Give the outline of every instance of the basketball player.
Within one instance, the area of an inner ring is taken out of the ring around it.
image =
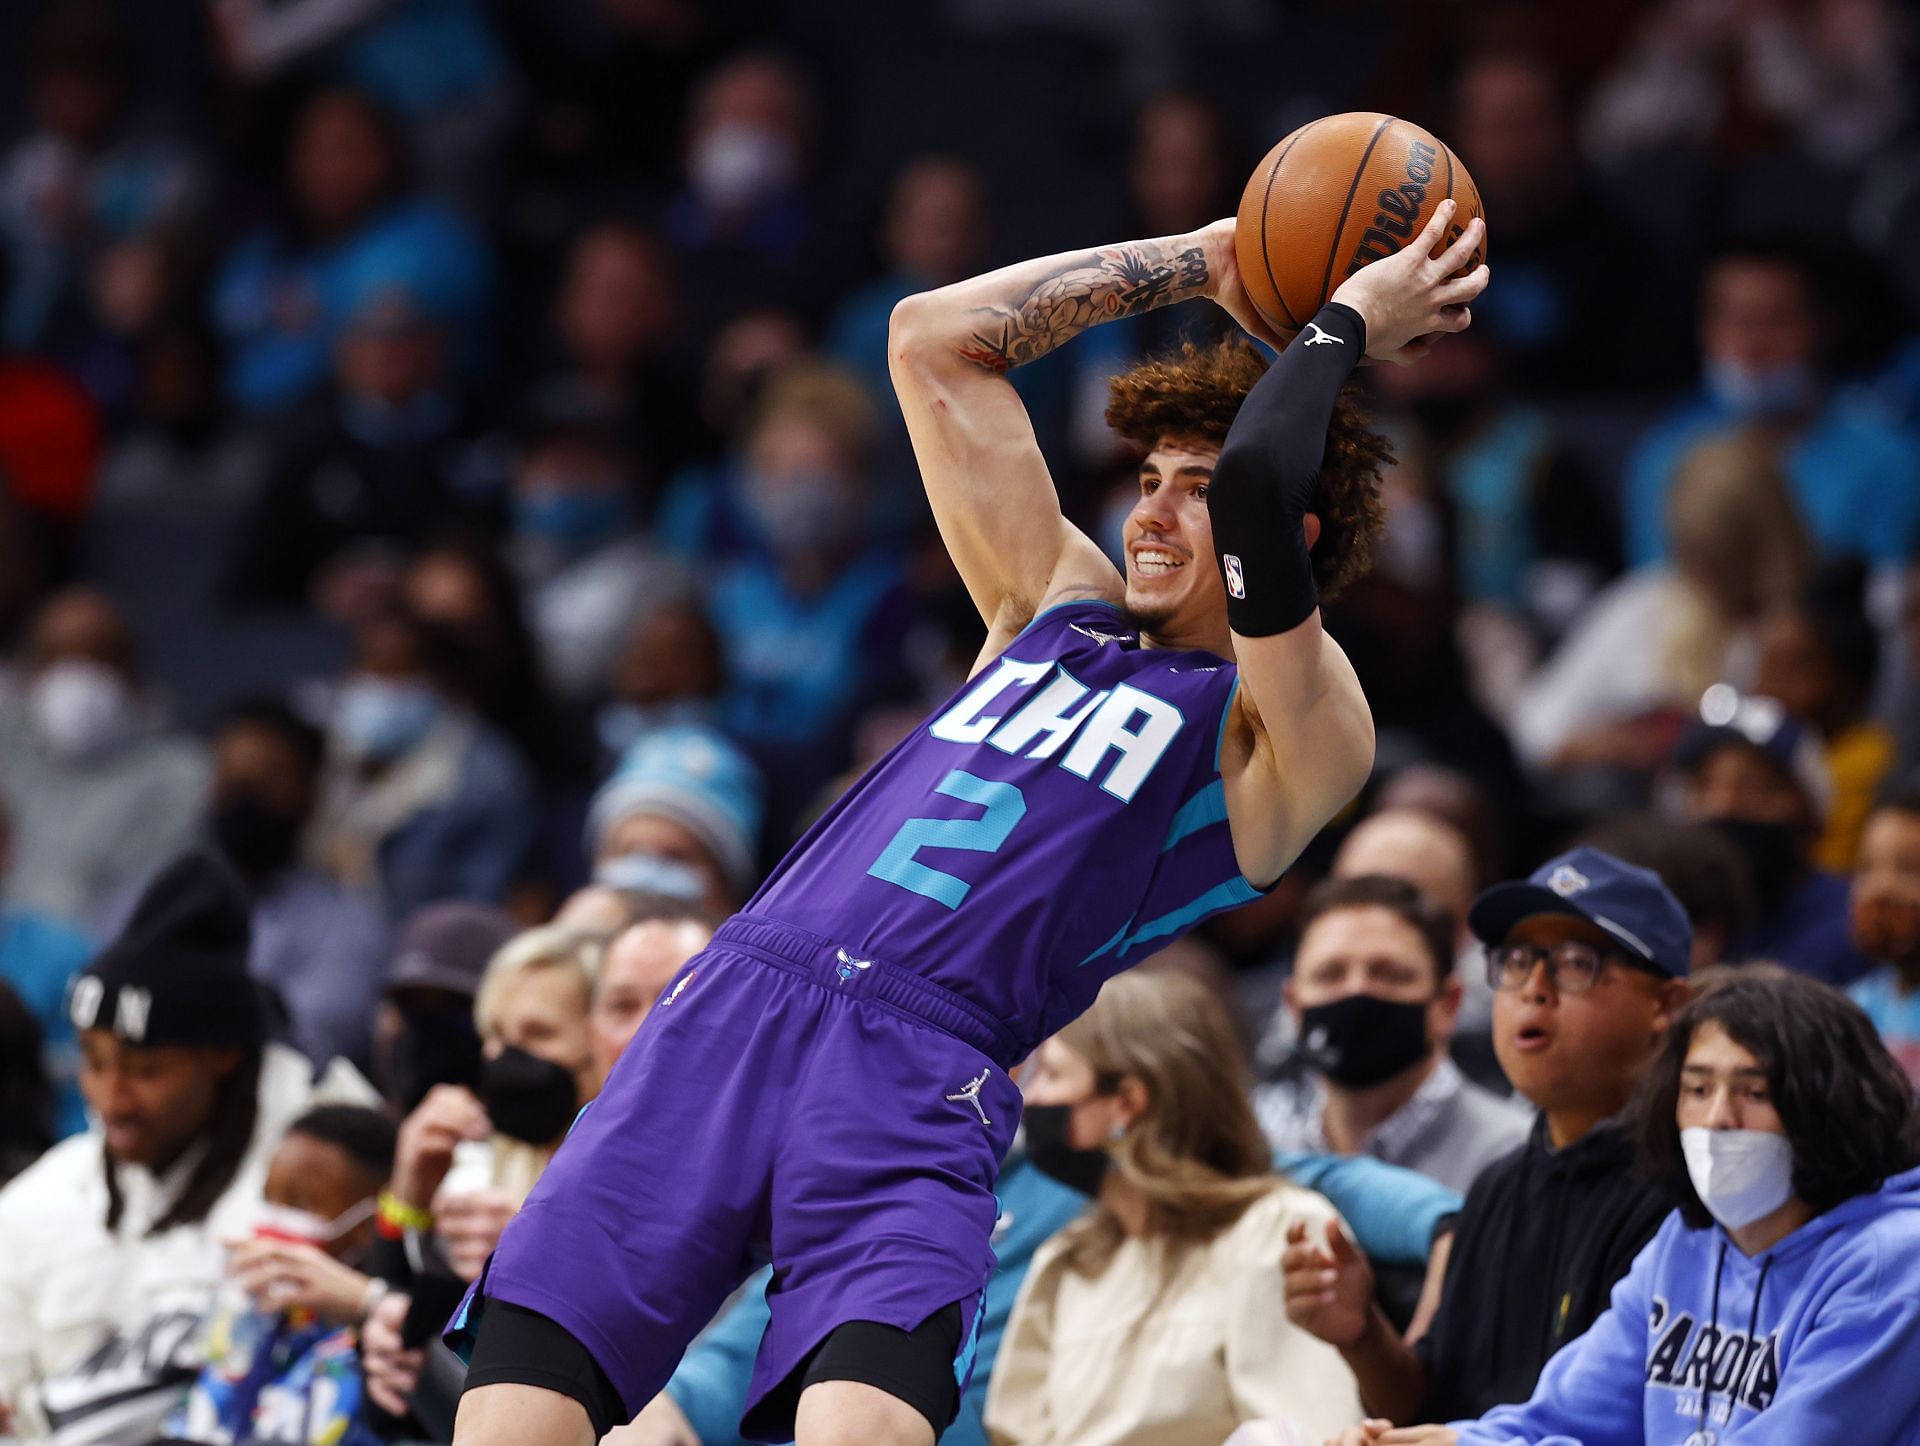
[[[1092,1001],[1102,982],[1217,911],[1257,897],[1361,785],[1372,763],[1372,723],[1353,670],[1319,623],[1318,588],[1357,575],[1380,520],[1376,471],[1386,452],[1339,397],[1361,355],[1402,361],[1434,333],[1464,329],[1487,270],[1455,278],[1482,234],[1477,220],[1435,261],[1452,203],[1402,252],[1358,270],[1266,374],[1245,342],[1147,365],[1115,382],[1113,417],[1149,450],[1126,532],[1126,577],[1063,516],[1022,405],[1003,375],[1098,323],[1200,296],[1219,302],[1247,329],[1267,336],[1236,274],[1231,220],[1197,233],[1028,262],[901,302],[889,341],[894,379],[939,526],[990,634],[970,684],[842,797],[664,995],[516,1218],[449,1331],[474,1354],[455,1434],[458,1446],[590,1442],[646,1405],[728,1293],[762,1259],[776,1267],[743,1433],[808,1446],[922,1446],[939,1438],[969,1373],[996,1212],[992,1184],[1021,1112],[1009,1068]]]

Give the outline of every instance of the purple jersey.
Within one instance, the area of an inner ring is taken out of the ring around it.
[[[1238,685],[1236,665],[1209,652],[1146,649],[1121,612],[1110,604],[1077,600],[1045,610],[938,713],[892,750],[814,826],[749,903],[746,912],[808,929],[850,950],[846,969],[878,957],[932,980],[1000,1023],[1015,1059],[1088,1007],[1103,982],[1215,913],[1253,899],[1260,892],[1240,873],[1230,837],[1219,761],[1226,715]]]

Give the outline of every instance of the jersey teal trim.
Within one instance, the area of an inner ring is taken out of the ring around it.
[[[1222,709],[1213,764],[1216,774],[1220,771],[1221,759],[1223,751],[1227,721],[1241,685],[1241,680],[1237,670],[1225,704]]]
[[[1083,597],[1055,603],[1041,610],[1022,628],[1013,641],[1017,642],[1049,616],[1066,608],[1080,606],[1094,606],[1103,608],[1121,617],[1125,616],[1124,607],[1104,599]]]
[[[1187,801],[1175,814],[1161,852],[1166,853],[1193,834],[1210,825],[1226,821],[1228,817],[1224,791],[1224,781],[1217,778]]]
[[[1210,889],[1188,904],[1130,929],[1124,926],[1115,939],[1082,962],[1083,967],[1109,954],[1125,954],[1141,943],[1180,932],[1213,913],[1248,902],[1261,896],[1261,891],[1243,877],[1236,877]]]

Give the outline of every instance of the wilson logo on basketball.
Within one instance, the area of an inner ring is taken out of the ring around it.
[[[1369,263],[1395,254],[1414,233],[1419,223],[1419,214],[1434,173],[1438,152],[1434,146],[1416,140],[1410,146],[1404,168],[1406,179],[1396,187],[1381,189],[1377,198],[1378,208],[1370,226],[1364,231],[1345,273],[1350,276]]]

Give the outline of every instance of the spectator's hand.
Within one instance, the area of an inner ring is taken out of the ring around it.
[[[1485,224],[1477,218],[1435,259],[1432,254],[1442,244],[1457,207],[1451,199],[1442,202],[1423,231],[1395,254],[1362,267],[1337,288],[1332,299],[1352,308],[1365,321],[1367,357],[1404,365],[1418,359],[1427,350],[1426,337],[1465,330],[1471,321],[1470,303],[1485,289],[1489,274],[1484,264],[1458,277],[1485,238]]]
[[[601,1446],[700,1446],[700,1439],[685,1415],[663,1390],[627,1425],[617,1428],[602,1439]]]
[[[1449,1427],[1437,1425],[1417,1425],[1390,1429],[1378,1438],[1382,1446],[1456,1446],[1459,1434]]]
[[[1288,1227],[1282,1261],[1287,1313],[1294,1323],[1325,1342],[1344,1349],[1358,1344],[1367,1329],[1371,1313],[1374,1282],[1371,1266],[1335,1220],[1327,1222],[1324,1242],[1311,1238],[1307,1223],[1297,1220]]]
[[[451,1268],[464,1282],[476,1279],[505,1227],[518,1211],[520,1202],[503,1191],[489,1189],[462,1193],[442,1198],[435,1213],[435,1231],[439,1235]]]
[[[1236,218],[1230,217],[1215,222],[1199,233],[1207,258],[1209,280],[1207,294],[1230,315],[1242,329],[1279,351],[1286,345],[1254,306],[1240,277],[1235,246]]]
[[[478,1098],[469,1089],[454,1085],[436,1085],[402,1124],[398,1134],[391,1191],[404,1203],[423,1210],[430,1210],[435,1192],[450,1169],[455,1146],[466,1140],[483,1140],[492,1133],[490,1123]]]
[[[1391,1421],[1369,1418],[1358,1426],[1349,1427],[1338,1436],[1328,1439],[1325,1446],[1372,1446],[1381,1440],[1386,1432],[1393,1429]]]
[[[271,1313],[301,1306],[334,1325],[358,1322],[371,1278],[345,1265],[314,1245],[286,1241],[249,1239],[235,1244],[228,1268],[260,1308]]]
[[[401,1333],[411,1300],[404,1294],[390,1293],[374,1307],[362,1329],[360,1353],[369,1397],[379,1408],[395,1416],[406,1416],[424,1361],[424,1349],[406,1350],[401,1343]]]
[[[0,1435],[11,1434],[13,1427],[13,1410],[10,1402],[0,1399]]]

